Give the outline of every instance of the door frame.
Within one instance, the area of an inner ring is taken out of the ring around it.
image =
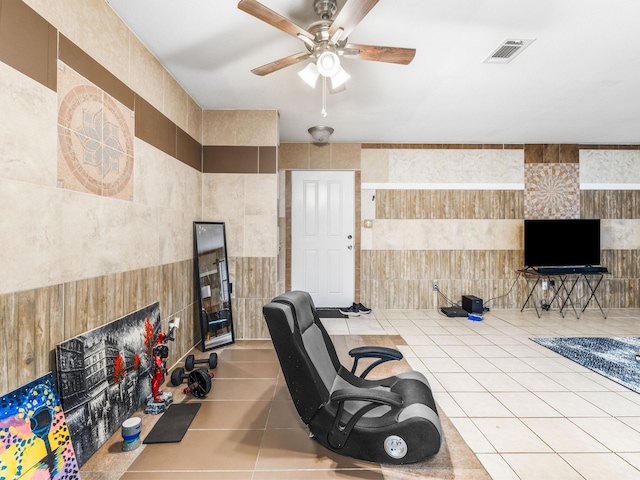
[[[361,170],[352,170],[354,173],[354,275],[354,300],[356,303],[360,301],[360,290],[361,280],[360,276],[361,248],[361,232],[360,227],[362,222],[361,217]],[[291,250],[292,240],[292,231],[291,226],[292,218],[291,213],[292,191],[292,170],[285,170],[285,290],[290,290],[291,288],[292,254]],[[333,169],[317,169],[324,171],[341,171]]]

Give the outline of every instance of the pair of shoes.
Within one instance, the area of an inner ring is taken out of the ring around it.
[[[361,303],[353,303],[351,307],[338,310],[344,315],[353,316],[358,316],[362,313],[367,314],[371,312],[371,309],[366,307]]]
[[[357,306],[354,302],[354,307],[356,307],[359,312],[362,313],[367,314],[371,312],[371,308],[369,308],[365,307],[362,303],[358,303]]]
[[[360,313],[354,302],[354,304],[353,305],[347,308],[340,308],[339,310],[341,314],[348,316],[360,316]]]

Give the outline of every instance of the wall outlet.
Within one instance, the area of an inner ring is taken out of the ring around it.
[[[434,291],[438,291],[438,285],[437,281],[433,281],[433,289]]]
[[[548,286],[547,282],[548,281],[544,280],[542,282],[542,290],[547,290]]]

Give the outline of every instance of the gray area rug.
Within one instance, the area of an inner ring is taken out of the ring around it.
[[[640,363],[635,356],[640,355],[640,338],[636,337],[560,337],[550,338],[529,338],[533,341],[550,349],[555,352],[636,392],[640,394]]]

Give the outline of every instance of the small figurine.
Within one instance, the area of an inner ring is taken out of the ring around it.
[[[153,366],[154,370],[151,382],[152,395],[148,398],[146,412],[154,414],[164,412],[166,406],[172,403],[172,393],[165,393],[160,390],[161,385],[167,372],[166,365],[166,358],[168,358],[169,350],[166,344],[169,341],[174,341],[174,332],[178,327],[180,318],[177,318],[168,324],[170,328],[168,334],[163,332],[159,333],[153,351]]]

